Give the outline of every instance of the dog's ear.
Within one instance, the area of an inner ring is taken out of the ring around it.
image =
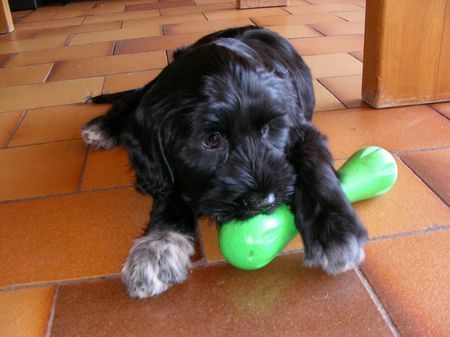
[[[167,156],[167,150],[161,134],[158,128],[153,127],[147,132],[145,132],[145,138],[140,136],[140,132],[125,132],[122,136],[123,144],[127,147],[131,164],[135,171],[136,177],[136,189],[144,194],[149,194],[153,196],[157,196],[167,194],[172,188],[174,181],[174,177],[172,168]]]

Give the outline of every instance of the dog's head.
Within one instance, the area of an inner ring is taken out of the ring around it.
[[[260,212],[273,210],[278,204],[289,200],[293,192],[295,179],[294,171],[288,159],[289,148],[298,136],[296,126],[304,117],[305,113],[299,110],[299,96],[293,83],[292,74],[280,63],[274,61],[271,67],[251,48],[237,40],[221,39],[215,42],[188,51],[165,69],[145,94],[135,114],[132,132],[128,133],[126,145],[129,149],[141,191],[155,195],[177,193],[200,214],[213,217],[220,223],[234,218],[243,219]]]

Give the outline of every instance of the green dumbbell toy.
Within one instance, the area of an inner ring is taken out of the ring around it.
[[[228,262],[238,268],[246,270],[255,270],[263,267],[275,258],[280,252],[294,237],[298,233],[294,221],[294,217],[288,205],[282,205],[270,214],[259,214],[245,221],[233,220],[222,225],[219,234],[219,245],[223,255]],[[362,149],[349,158],[338,171],[342,188],[346,196],[351,203],[376,197],[388,192],[397,180],[398,170],[395,158],[388,151],[376,146],[370,146]]]

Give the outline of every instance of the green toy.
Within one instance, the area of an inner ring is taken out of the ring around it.
[[[230,221],[221,227],[219,235],[219,245],[223,255],[228,262],[238,268],[246,270],[253,270],[261,268],[274,259],[279,253],[294,237],[298,233],[294,221],[294,217],[288,205],[282,205],[269,215],[259,214],[245,221]],[[346,196],[351,203],[376,197],[388,192],[392,187],[397,179],[398,169],[395,159],[388,151],[376,146],[370,146],[362,149],[349,158],[338,171],[342,188]]]

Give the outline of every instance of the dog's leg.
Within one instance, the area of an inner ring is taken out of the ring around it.
[[[88,98],[85,102],[98,104],[107,103],[112,103],[112,106],[106,114],[95,118],[85,125],[82,130],[82,137],[85,142],[97,149],[99,148],[108,149],[112,148],[120,144],[120,138],[123,130],[126,126],[129,115],[133,113],[142,95],[142,89],[137,89],[111,94],[105,94]]]
[[[120,132],[115,132],[117,123],[115,121],[120,119],[109,113],[102,116],[97,117],[84,126],[81,133],[82,138],[86,144],[90,145],[96,149],[111,149],[119,144],[119,140]]]
[[[360,222],[355,212],[343,193],[339,183],[338,177],[333,167],[332,156],[327,147],[326,138],[321,134],[310,124],[306,122],[301,129],[302,138],[293,149],[292,159],[297,175],[295,198],[295,206],[296,224],[302,236],[305,248],[305,265],[309,267],[321,267],[330,274],[336,274],[347,270],[360,263],[364,258],[363,247],[367,239],[367,232]]]
[[[188,270],[191,264],[190,257],[194,252],[193,240],[195,231],[195,219],[189,207],[179,197],[172,196],[162,199],[155,199],[153,208],[151,221],[144,236],[135,240],[124,265],[122,269],[122,278],[131,297],[143,298],[158,295],[174,284],[183,282],[187,276]]]

